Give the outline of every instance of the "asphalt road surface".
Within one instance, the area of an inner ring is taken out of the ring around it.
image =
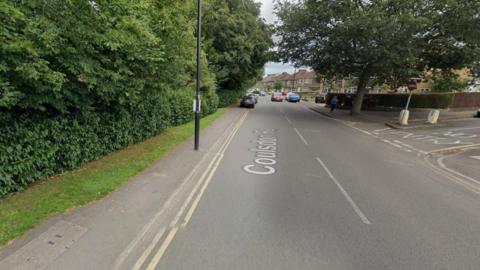
[[[478,166],[480,151],[473,149],[450,156],[440,156],[436,161],[427,153],[438,138],[400,135],[384,127],[371,127],[368,131],[361,126],[325,116],[311,110],[303,103],[274,103],[262,96],[255,109],[232,109],[202,134],[202,148],[200,152],[192,152],[190,144],[182,146],[103,200],[51,219],[0,252],[0,269],[92,269],[173,270],[276,269],[329,270],[480,269],[480,187]],[[477,138],[462,130],[461,140]],[[454,170],[463,167],[464,177]],[[454,134],[448,131],[444,137]]]
[[[150,267],[157,269],[364,269],[480,269],[480,200],[475,190],[461,185],[442,175],[442,172],[430,167],[415,153],[403,151],[348,126],[308,110],[302,104],[272,103],[266,97],[262,99],[254,110],[250,110],[224,155],[188,223],[166,237]]]

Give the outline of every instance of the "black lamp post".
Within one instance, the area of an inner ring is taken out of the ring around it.
[[[200,107],[201,109],[200,100],[201,68],[200,69],[201,64],[201,27],[202,5],[202,0],[198,0],[198,6],[197,29],[197,66],[196,75],[195,108],[195,130],[194,149],[199,151],[200,123]]]

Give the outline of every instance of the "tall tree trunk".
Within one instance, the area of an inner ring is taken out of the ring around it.
[[[355,96],[353,102],[350,115],[356,115],[360,114],[362,106],[364,96],[366,92],[366,87],[370,77],[371,64],[368,64],[361,73],[357,87],[357,91]]]

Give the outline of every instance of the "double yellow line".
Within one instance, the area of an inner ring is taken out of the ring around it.
[[[173,240],[176,234],[180,228],[185,228],[188,224],[210,182],[211,182],[212,178],[224,156],[224,154],[239,129],[247,116],[249,111],[245,111],[228,136],[205,170],[189,195],[186,199],[170,224],[169,227],[168,233],[161,245],[146,268],[148,270],[154,270],[161,260],[164,254]],[[146,250],[137,261],[132,270],[139,270],[142,266],[152,250]],[[183,216],[183,221],[179,226],[179,221]],[[162,237],[163,233],[157,234],[158,238]],[[190,206],[185,215],[184,214],[188,206]],[[154,242],[159,241],[159,239],[154,239]]]

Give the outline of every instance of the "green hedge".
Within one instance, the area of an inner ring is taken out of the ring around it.
[[[90,111],[56,115],[24,113],[0,112],[0,124],[2,128],[0,135],[0,186],[0,197],[8,193],[21,190],[27,185],[39,179],[69,170],[89,161],[94,160],[104,155],[155,135],[168,127],[185,123],[193,119],[192,103],[193,91],[187,94],[183,91],[156,94],[146,97],[144,102],[129,108],[107,111]],[[202,95],[202,113],[206,115],[215,111],[218,104],[218,98],[215,93]]]
[[[218,107],[226,107],[231,105],[237,103],[240,98],[245,94],[245,91],[241,90],[220,90],[217,92],[220,100]]]
[[[411,108],[447,108],[453,103],[454,93],[430,93],[428,94],[413,94],[410,105]],[[409,94],[368,94],[364,96],[363,105],[364,108],[387,107],[403,107],[406,105]],[[334,95],[338,97],[340,106],[346,108],[351,107],[354,96],[354,94],[342,94],[330,93],[327,97],[327,104]]]

